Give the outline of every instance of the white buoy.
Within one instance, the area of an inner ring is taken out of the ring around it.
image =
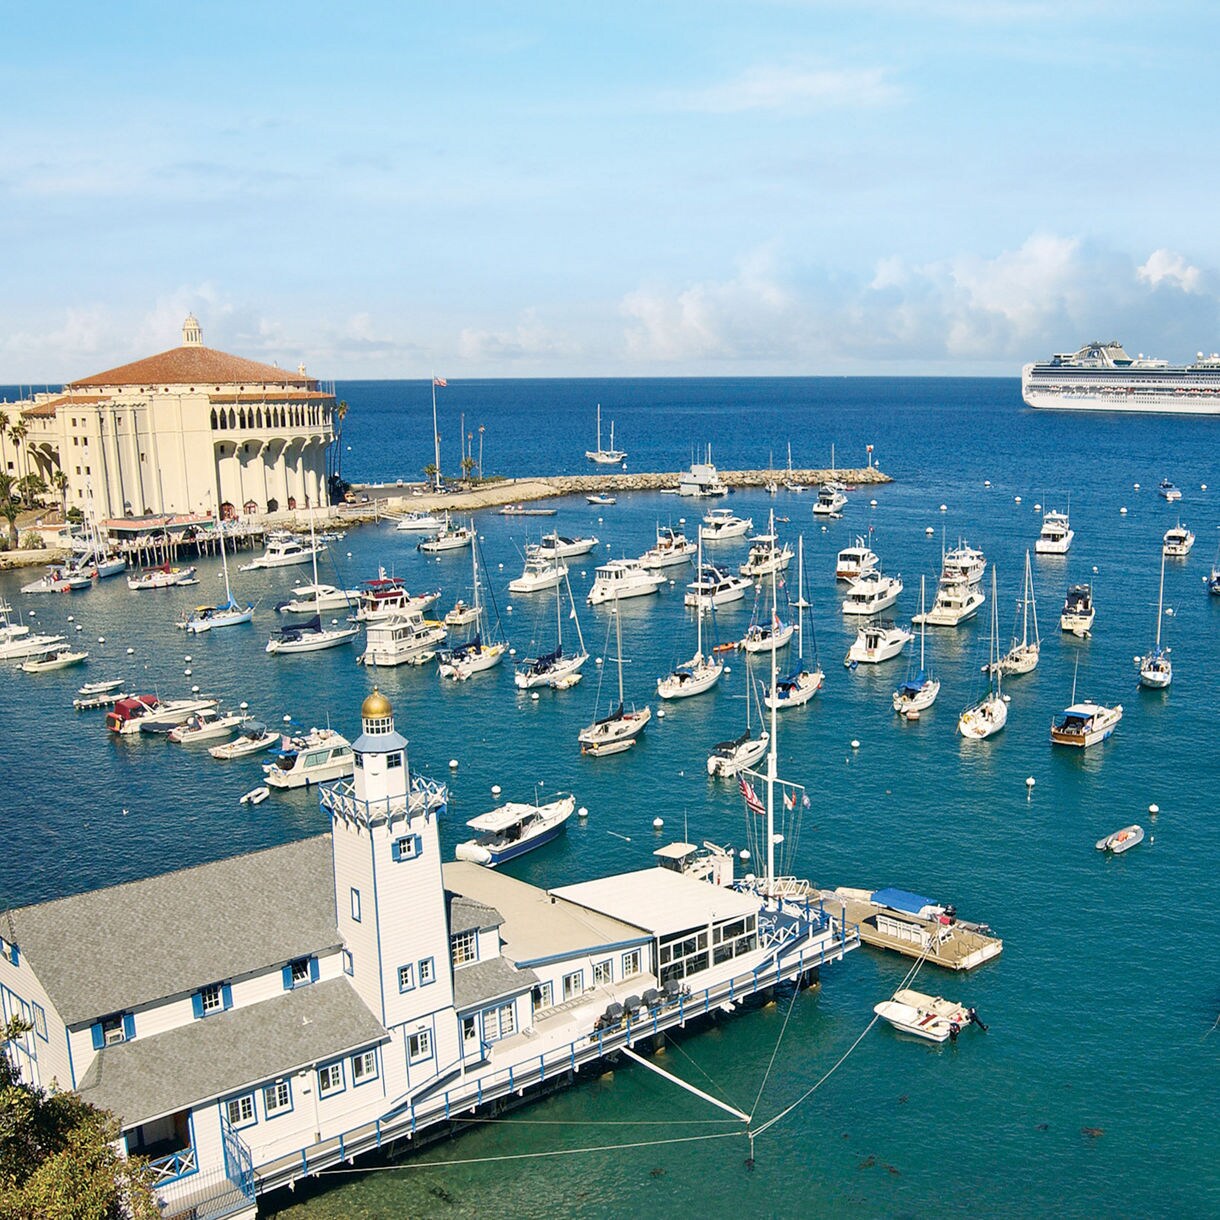
[[[824,533],[828,531],[828,527],[826,525],[822,525],[820,531]]]
[[[588,807],[581,806],[577,811],[578,818],[582,820],[587,819],[589,812]]]
[[[878,504],[878,502],[875,498],[870,500],[870,506],[875,508]]]
[[[603,664],[603,658],[599,657],[595,661],[595,665],[600,666]]]
[[[1164,612],[1166,616],[1174,616],[1175,612],[1172,607],[1167,607]]]
[[[1022,501],[1022,497],[1018,495],[1014,497],[1014,502],[1019,505]]]
[[[1002,700],[1006,703],[1011,703],[1011,696],[1006,693],[1002,695]]]
[[[502,790],[500,785],[496,784],[491,787],[491,794],[496,797],[500,795]]]
[[[1133,489],[1139,492],[1141,484],[1137,482],[1133,484]]]
[[[74,615],[70,615],[66,618],[68,622],[73,622],[74,620]]]
[[[1028,789],[1032,789],[1035,785],[1036,782],[1034,777],[1030,776],[1025,780],[1025,784]]]
[[[1128,511],[1127,506],[1121,506],[1119,512],[1120,510],[1120,515],[1127,515]]]
[[[101,636],[99,636],[97,641],[100,645],[105,643],[105,638]]]
[[[506,613],[511,614],[513,613],[513,607],[510,603],[506,607]]]
[[[184,661],[186,664],[190,664],[193,656],[189,655],[184,656]]]
[[[79,632],[83,631],[83,626],[80,624],[76,624],[75,629],[78,633]]]
[[[248,710],[249,705],[247,701],[242,701],[239,705],[239,710],[243,711]]]
[[[1142,659],[1138,654],[1133,657],[1133,662],[1138,665]]]
[[[852,739],[850,743],[852,749],[855,750],[860,748],[860,743],[858,739]]]
[[[459,763],[455,757],[454,759],[449,760],[448,766],[452,770],[458,769]]]
[[[741,849],[739,852],[739,859],[743,861],[749,861],[751,857],[750,853],[748,849]]]
[[[984,487],[989,488],[991,487],[991,483],[990,480],[984,480]]]
[[[1040,512],[1042,509],[1042,505],[1039,503],[1035,503],[1034,510]]]
[[[191,690],[194,695],[200,692],[200,688],[197,684],[192,686]]]
[[[539,692],[535,691],[531,693],[531,701],[539,701],[540,697]]]
[[[504,566],[502,562],[498,564],[498,566],[499,570],[503,570]]]
[[[1098,568],[1095,564],[1092,568],[1093,575],[1098,573]]]
[[[126,651],[127,655],[134,655],[135,649],[132,647],[128,647]]]
[[[351,559],[352,557],[352,552],[348,551],[346,554],[346,558]]]
[[[730,666],[725,666],[723,671],[726,676],[731,674],[732,671]]]
[[[942,503],[939,508],[939,511],[943,513],[947,511],[947,505]]]
[[[1159,806],[1154,803],[1149,805],[1148,809],[1149,815],[1156,816],[1159,812]]]
[[[1207,485],[1208,484],[1204,483],[1200,485],[1200,490],[1205,492],[1207,489]]]
[[[282,718],[283,723],[287,724],[291,723],[292,718],[290,714],[285,714]]]
[[[662,818],[658,816],[653,819],[652,825],[655,830],[659,830],[663,828],[664,822]]]
[[[934,527],[929,526],[925,528],[925,534],[928,536],[934,536]]]
[[[659,720],[665,718],[666,713],[664,708],[658,708],[657,714]]]

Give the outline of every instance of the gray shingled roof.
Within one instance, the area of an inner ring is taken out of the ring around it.
[[[454,1000],[456,1010],[462,1011],[500,999],[506,999],[528,989],[538,982],[538,977],[531,969],[519,970],[502,956],[459,968],[454,971]]]
[[[493,907],[473,899],[447,891],[446,896],[449,903],[450,935],[466,931],[489,929],[499,927],[504,921],[500,912]]]
[[[84,1100],[117,1114],[126,1128],[217,1097],[221,1097],[386,1040],[389,1036],[344,978],[304,986],[270,1000],[200,1019],[160,1034],[102,1049],[91,1064],[77,1090]]]
[[[301,957],[339,947],[330,834],[11,911],[15,938],[66,1024],[73,1025]]]

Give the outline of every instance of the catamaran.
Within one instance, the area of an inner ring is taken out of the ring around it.
[[[1014,631],[1011,647],[1004,657],[995,662],[1004,674],[1018,675],[1030,672],[1039,664],[1040,643],[1032,578],[1030,554],[1027,549],[1025,569],[1025,581],[1022,600],[1019,606],[1022,624],[1021,637],[1018,641]],[[1032,639],[1030,632],[1032,622]]]
[[[525,661],[518,668],[514,676],[514,684],[520,691],[543,685],[565,690],[580,680],[579,671],[588,659],[566,568],[563,574],[563,585],[567,592],[571,618],[575,624],[578,642],[578,652],[566,656],[563,651],[562,630],[563,618],[560,585],[556,583],[556,622],[557,632],[556,647],[553,651]]]
[[[695,610],[697,623],[697,645],[695,654],[690,660],[678,666],[656,683],[659,698],[670,699],[689,697],[703,693],[717,684],[724,672],[724,664],[712,656],[705,656],[703,652],[703,637],[702,624],[705,610],[700,605]],[[698,545],[698,565],[702,567],[702,539],[700,534]]]
[[[582,753],[596,757],[626,751],[633,746],[651,719],[651,709],[646,705],[643,709],[626,711],[624,703],[622,669],[623,662],[622,649],[621,614],[616,603],[614,614],[616,632],[618,679],[618,707],[607,716],[597,720],[578,734]],[[600,681],[598,696],[600,700]]]
[[[795,604],[797,611],[796,626],[797,630],[798,652],[795,666],[786,674],[777,676],[764,699],[769,710],[778,711],[806,704],[818,693],[824,682],[824,673],[817,660],[816,647],[816,636],[812,642],[812,668],[804,660],[804,631],[803,627],[805,612],[810,606],[805,587],[803,560],[803,535],[798,535],[798,599]]]
[[[1158,603],[1156,637],[1153,649],[1143,657],[1136,660],[1139,671],[1139,681],[1142,686],[1153,689],[1165,689],[1172,683],[1172,663],[1169,656],[1170,649],[1161,647],[1161,628],[1164,611],[1163,602],[1165,563],[1165,555],[1163,550],[1162,555]]]
[[[935,702],[940,689],[940,680],[928,675],[925,668],[926,619],[922,614],[925,603],[925,577],[921,576],[921,620],[919,670],[907,679],[894,693],[892,703],[895,712],[909,719],[914,719]]]
[[[614,445],[614,421],[612,420],[610,426],[610,444],[608,449],[603,449],[601,441],[601,412],[600,403],[597,403],[597,448],[593,451],[586,451],[585,455],[587,459],[596,463],[605,465],[618,464],[624,461],[628,455],[625,451],[617,450]]]
[[[996,572],[993,564],[992,573],[992,614],[989,663],[987,670],[991,679],[987,695],[977,703],[962,711],[958,724],[959,733],[965,738],[978,740],[988,738],[1004,728],[1007,720],[1008,708],[1002,693],[1002,671],[998,663],[997,652],[998,618],[996,603]]]
[[[244,624],[252,621],[255,605],[251,601],[243,606],[236,601],[232,594],[224,542],[224,529],[217,514],[215,519],[225,587],[226,599],[224,603],[216,606],[201,606],[177,624],[191,634],[197,634],[214,629]]]
[[[501,639],[489,643],[484,640],[485,631],[488,638],[492,635],[491,625],[486,620],[486,609],[482,602],[478,558],[479,547],[476,543],[472,548],[473,603],[476,614],[474,622],[474,636],[464,643],[438,653],[438,669],[441,677],[463,682],[476,673],[489,670],[500,664],[508,650],[508,644]],[[495,632],[499,634],[499,617],[496,609]],[[472,520],[470,530],[473,537],[474,532]]]

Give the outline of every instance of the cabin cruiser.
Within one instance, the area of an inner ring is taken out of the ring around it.
[[[878,568],[881,562],[862,536],[858,536],[854,545],[843,549],[838,554],[836,562],[836,580],[854,581]]]
[[[1165,478],[1161,482],[1157,491],[1161,497],[1170,502],[1180,500],[1182,493],[1169,479]]]
[[[574,795],[566,794],[544,805],[510,802],[467,821],[466,825],[477,833],[475,837],[456,846],[455,858],[493,868],[551,841],[561,834],[575,809]]]
[[[527,546],[525,566],[521,576],[509,582],[508,588],[511,593],[524,594],[552,589],[559,585],[568,570],[567,566],[558,559],[541,554],[536,546]]]
[[[360,597],[360,589],[343,589],[327,584],[301,584],[292,586],[293,597],[276,605],[276,611],[284,613],[311,613],[322,610],[344,609],[355,605]]]
[[[553,532],[543,536],[536,548],[536,553],[540,556],[553,559],[574,557],[592,552],[599,545],[599,540],[594,536],[571,538],[565,537]]]
[[[597,567],[594,581],[586,600],[593,605],[656,593],[667,582],[665,576],[645,570],[638,560],[625,558],[611,561]]]
[[[865,624],[860,628],[856,639],[848,650],[844,660],[845,667],[852,668],[861,663],[879,663],[898,656],[913,638],[912,632],[890,621],[878,621]]]
[[[118,699],[107,713],[105,718],[108,730],[119,735],[133,735],[139,732],[141,719],[153,713],[158,708],[160,701],[155,695],[133,695],[126,698]]]
[[[743,536],[754,527],[752,518],[742,518],[735,515],[731,509],[723,508],[712,508],[703,516],[702,534],[705,542],[718,541]]]
[[[727,495],[728,490],[727,486],[720,477],[715,467],[711,462],[709,444],[707,458],[704,463],[692,463],[690,469],[681,475],[677,493],[682,496],[702,498]]]
[[[430,537],[417,544],[417,550],[426,554],[436,554],[465,548],[472,545],[474,534],[472,526],[461,525],[453,526],[447,513],[442,527]]]
[[[986,600],[981,588],[962,579],[947,580],[942,577],[931,608],[914,616],[912,620],[915,625],[954,626],[974,616]]]
[[[839,488],[830,484],[824,484],[819,490],[817,500],[812,508],[813,515],[835,517],[841,515],[841,509],[847,505],[847,498]]]
[[[426,620],[419,611],[392,612],[368,624],[365,635],[366,643],[365,650],[358,659],[361,665],[386,667],[430,659],[431,652],[445,643],[447,632],[443,623],[433,620]]]
[[[136,576],[127,576],[127,586],[134,591],[139,591],[197,584],[196,569],[192,566],[181,568],[167,563],[158,567],[146,569]]]
[[[310,562],[321,551],[325,549],[326,544],[321,542],[311,542],[307,543],[290,532],[278,531],[268,536],[264,553],[248,563],[241,566],[240,570],[245,571],[298,565]]]
[[[1039,538],[1036,540],[1034,549],[1037,554],[1067,554],[1074,536],[1067,513],[1052,510],[1045,514]]]
[[[388,577],[382,568],[378,578],[364,582],[359,592],[355,620],[365,622],[375,622],[402,615],[421,613],[439,600],[440,590],[415,596],[410,595],[403,579],[395,577]]]
[[[85,650],[73,650],[66,645],[51,648],[41,653],[32,655],[21,664],[21,668],[24,672],[37,673],[66,668],[83,663],[90,654]]]
[[[689,608],[707,608],[731,603],[742,599],[746,590],[752,587],[751,580],[706,563],[700,570],[696,580],[688,584],[683,604]]]
[[[1163,538],[1163,555],[1167,557],[1186,557],[1194,545],[1195,539],[1194,533],[1180,523],[1166,531]]]
[[[942,554],[942,567],[941,578],[942,582],[964,582],[971,585],[980,583],[986,570],[986,559],[983,552],[960,540],[958,546]]]
[[[597,493],[595,494],[586,495],[586,502],[591,505],[600,506],[614,506],[618,502],[615,496],[604,493]]]
[[[1050,739],[1053,744],[1083,748],[1105,740],[1111,735],[1124,712],[1121,704],[1108,707],[1088,701],[1073,704],[1066,708],[1062,715],[1053,719],[1050,732]]]
[[[443,528],[445,523],[444,519],[431,512],[417,511],[408,514],[398,520],[394,529],[399,532],[409,532],[434,533]]]
[[[697,550],[696,544],[690,542],[683,533],[674,531],[671,527],[658,527],[655,545],[643,554],[639,562],[644,569],[654,570],[688,563]]]
[[[776,534],[757,535],[750,540],[750,547],[746,561],[738,568],[741,575],[757,580],[774,572],[778,573],[786,570],[790,564],[794,554],[791,547],[786,542],[781,546]]]
[[[168,736],[171,741],[181,744],[188,744],[230,736],[237,728],[246,722],[244,713],[221,713],[214,707],[191,715],[186,720],[170,729]]]
[[[354,756],[349,741],[335,730],[312,728],[308,733],[288,739],[272,762],[263,766],[267,785],[282,789],[299,788],[322,782],[351,776],[354,772]]]
[[[846,592],[842,607],[843,615],[872,615],[894,606],[904,587],[900,576],[886,576],[878,569],[864,574],[851,583]]]
[[[1079,636],[1084,636],[1090,632],[1095,619],[1095,608],[1092,598],[1091,585],[1086,583],[1069,587],[1060,620],[1061,630],[1070,632]]]

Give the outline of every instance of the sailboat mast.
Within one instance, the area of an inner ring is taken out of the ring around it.
[[[564,578],[564,582],[567,589],[569,599],[572,609],[572,618],[576,625],[580,653],[584,655],[586,651],[583,639],[583,634],[580,627],[579,618],[576,610],[574,598],[571,593],[568,575],[565,569]]]
[[[312,568],[315,603],[315,612],[319,617],[321,612],[317,565],[317,550],[313,509],[310,508],[310,532]]]
[[[702,661],[702,625],[703,611],[702,598],[696,597],[697,628],[697,649],[696,656]],[[697,528],[697,573],[702,574],[702,522]]]
[[[1164,581],[1165,559],[1164,551],[1162,549],[1162,557],[1160,581],[1160,587],[1158,599],[1158,608],[1156,638],[1155,648],[1158,654],[1160,650],[1161,634],[1161,623],[1163,615],[1163,591]]]
[[[925,653],[926,627],[926,618],[925,595],[926,577],[921,573],[921,607],[920,611],[921,621],[920,654],[920,670],[922,675],[925,665],[924,659]]]
[[[229,576],[227,565],[227,559],[224,546],[223,529],[218,511],[216,513],[216,520],[220,550],[222,561],[222,567],[226,590],[226,604],[231,605],[233,600],[230,587]]]
[[[597,440],[596,449],[599,454],[602,450],[601,441],[600,406],[599,402],[596,409],[597,429]]]
[[[476,633],[482,633],[482,610],[481,605],[477,561],[477,534],[474,534],[474,521],[471,517],[471,528],[473,536],[471,541],[472,557],[472,575],[474,606],[476,616],[475,621]]]
[[[437,423],[436,388],[436,378],[434,373],[431,378],[432,409],[434,440],[434,486],[438,493],[441,487],[440,456],[439,448],[440,438]]]
[[[771,665],[770,692],[770,706],[771,716],[767,779],[767,851],[766,894],[772,896],[774,887],[775,869],[774,794],[777,771],[777,650],[774,646],[770,649]],[[771,575],[772,593],[772,623],[774,624],[777,612],[776,574],[773,554],[773,562]],[[774,510],[770,512],[769,532],[772,537],[773,552],[777,549],[774,537]]]
[[[616,589],[614,605],[616,628],[617,661],[618,673],[618,689],[621,712],[624,702],[622,667],[621,619],[618,595]]]
[[[991,666],[994,677],[996,697],[1000,697],[1002,688],[1002,668],[998,662],[997,641],[998,627],[997,588],[996,566],[993,562],[992,569],[992,620],[991,643]]]
[[[803,533],[798,536],[798,622],[797,626],[798,636],[798,660],[803,660],[803,622],[805,606],[803,567]]]

